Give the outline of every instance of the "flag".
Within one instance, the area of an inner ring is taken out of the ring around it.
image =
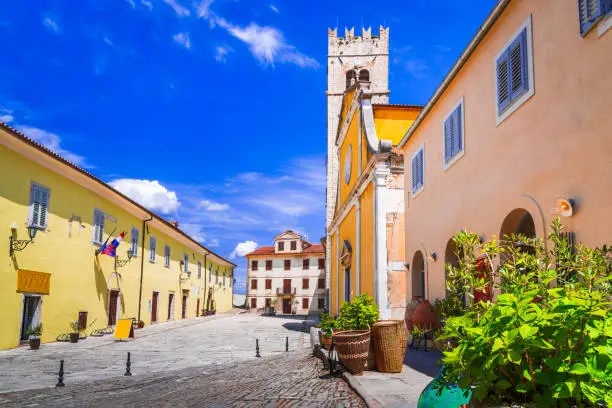
[[[116,250],[119,245],[124,237],[126,232],[122,232],[122,233],[110,242],[110,244],[105,243],[101,248],[100,247],[99,253],[105,254],[109,256],[114,257],[116,256]]]

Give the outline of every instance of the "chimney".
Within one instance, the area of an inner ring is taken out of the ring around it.
[[[179,227],[179,222],[177,221],[170,221],[170,224],[176,228],[178,229]]]

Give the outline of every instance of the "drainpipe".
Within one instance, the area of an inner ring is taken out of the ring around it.
[[[207,267],[207,256],[208,254],[209,256],[210,252],[206,252],[204,255],[204,300],[203,305],[206,309],[207,312],[208,310],[208,308],[206,304],[206,299],[207,281],[206,277]]]
[[[149,219],[143,220],[142,227],[142,244],[141,259],[140,278],[138,306],[138,321],[142,320],[141,319],[141,305],[142,295],[143,283],[144,261],[145,235],[146,227],[146,223],[152,221],[153,217],[152,214]]]

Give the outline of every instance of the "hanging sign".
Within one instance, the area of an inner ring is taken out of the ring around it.
[[[117,340],[126,340],[129,338],[134,338],[133,321],[132,319],[119,319],[116,326],[114,337]]]
[[[17,272],[17,292],[30,293],[49,294],[50,288],[50,280],[51,274],[47,273],[20,269]]]

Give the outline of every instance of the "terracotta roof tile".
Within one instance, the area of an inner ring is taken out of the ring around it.
[[[274,246],[263,246],[246,255],[246,256],[263,255],[271,255],[275,254],[275,250]],[[323,245],[315,244],[303,249],[302,253],[325,253]],[[290,255],[283,252],[283,254],[276,254],[279,255]]]

